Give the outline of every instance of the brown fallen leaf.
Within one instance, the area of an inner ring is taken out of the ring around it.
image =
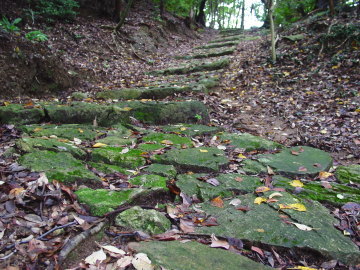
[[[305,166],[300,166],[298,170],[298,171],[303,172],[307,172],[308,171],[307,168],[303,167]]]
[[[217,197],[211,200],[211,205],[216,206],[214,207],[222,208],[224,207],[224,203],[220,196]]]
[[[293,150],[292,149],[291,154],[294,155],[298,156],[299,154],[299,152]]]
[[[185,233],[190,233],[195,232],[195,230],[194,225],[192,221],[186,220],[181,219],[180,221],[180,225],[179,226],[181,230]]]
[[[239,206],[235,209],[238,210],[245,212],[250,211],[250,208],[247,206]]]
[[[263,257],[264,257],[264,253],[263,253],[262,249],[261,249],[257,247],[253,246],[252,245],[251,250],[256,252]]]
[[[226,250],[230,248],[230,246],[228,242],[228,241],[223,240],[219,240],[213,233],[211,236],[211,242],[212,240],[210,247],[217,248],[222,248],[226,249]]]

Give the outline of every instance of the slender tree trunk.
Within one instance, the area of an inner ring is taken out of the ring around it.
[[[163,18],[164,18],[165,2],[164,4],[165,0],[160,0],[160,6],[159,4],[160,13],[160,17]]]
[[[334,0],[329,0],[329,5],[330,15],[332,18],[335,14],[334,4]]]
[[[205,27],[205,20],[206,22],[205,15],[205,11],[204,11],[206,3],[207,0],[201,0],[199,7],[197,16],[196,17],[196,22]]]
[[[276,61],[276,57],[275,38],[276,37],[274,21],[273,15],[274,5],[274,0],[269,0],[269,7],[268,5],[269,11],[270,26],[271,36],[271,54],[273,63],[277,62]]]
[[[120,30],[120,29],[123,25],[125,22],[125,20],[128,14],[132,4],[134,0],[128,0],[127,4],[126,5],[125,9],[122,10],[120,16],[120,20],[118,24],[116,26],[114,30],[116,31],[116,32]]]
[[[245,10],[245,0],[242,1],[242,6],[241,21],[241,27],[240,27],[243,32],[244,30],[244,26]]]

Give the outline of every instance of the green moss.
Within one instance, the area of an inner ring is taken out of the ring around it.
[[[164,177],[157,175],[141,175],[130,179],[127,181],[133,185],[135,185],[143,187],[157,187],[165,189],[167,189],[167,183],[166,183],[168,179],[165,177]]]
[[[138,206],[135,206],[121,213],[117,216],[115,220],[115,224],[122,227],[129,228],[135,230],[139,230],[143,231],[152,235],[163,233],[171,228],[171,223],[165,216],[158,212],[154,210],[145,210]]]
[[[246,133],[237,134],[231,133],[224,133],[219,136],[221,140],[226,141],[228,141],[228,144],[236,146],[236,147],[245,149],[246,151],[261,150],[274,150],[279,149],[283,147],[282,145],[272,141],[267,140],[263,138]]]
[[[258,161],[273,168],[278,172],[285,175],[307,175],[312,176],[316,175],[322,171],[327,171],[332,165],[332,160],[331,156],[327,153],[321,150],[305,146],[295,147],[289,149],[285,149],[278,154],[268,155],[261,155],[258,159]]]
[[[355,165],[345,166],[339,166],[336,171],[335,174],[336,178],[342,183],[349,183],[351,182],[356,183],[360,183],[360,165],[353,164]]]
[[[207,135],[211,135],[221,131],[223,130],[219,127],[216,127],[203,125],[195,124],[180,124],[176,125],[169,125],[160,127],[165,131],[168,132],[173,132],[177,134],[181,134],[192,137],[194,136]]]
[[[145,136],[141,139],[145,142],[159,143],[164,145],[165,146],[169,145],[170,142],[171,144],[170,145],[175,147],[178,148],[182,148],[183,146],[188,147],[193,147],[193,143],[192,143],[191,139],[190,139],[186,137],[182,137],[174,134],[156,133],[152,133],[150,134]]]
[[[215,43],[207,45],[196,47],[194,48],[197,49],[208,49],[219,48],[224,47],[237,46],[239,42],[237,41],[229,41],[227,42],[219,43]]]
[[[102,163],[89,162],[88,164],[92,167],[101,172],[107,174],[120,173],[128,175],[131,174],[130,172],[125,169],[115,165],[111,165]]]
[[[87,188],[83,188],[75,192],[78,198],[79,202],[88,206],[91,214],[97,216],[101,216],[109,212],[114,210],[121,205],[127,202],[129,202],[137,195],[143,191],[140,189],[130,189],[119,191],[112,191],[104,189],[97,189],[95,190]]]
[[[228,49],[220,51],[210,51],[206,53],[195,54],[191,55],[183,56],[178,56],[174,58],[181,59],[201,59],[205,58],[218,57],[228,55],[232,55],[235,50],[235,48],[233,47]]]
[[[162,144],[147,143],[143,143],[138,145],[138,149],[140,149],[147,152],[155,151],[166,147],[166,145]]]
[[[145,164],[145,159],[141,156],[143,152],[142,150],[132,149],[125,153],[120,153],[125,149],[120,147],[106,147],[104,148],[98,148],[93,150],[91,155],[92,161],[97,162],[101,162],[105,163],[119,166],[124,168],[135,169]]]
[[[125,138],[114,136],[109,136],[98,140],[96,140],[96,143],[101,143],[105,144],[109,146],[116,147],[121,146],[132,145],[136,140],[136,138]]]
[[[249,174],[256,174],[263,173],[267,172],[267,168],[263,165],[255,160],[246,159],[242,161],[241,165],[243,165],[244,166],[240,168],[246,173]]]
[[[33,152],[39,150],[48,150],[54,152],[67,152],[74,156],[76,158],[83,159],[86,157],[86,153],[82,150],[73,144],[61,142],[56,139],[33,138],[25,137],[16,141],[16,145],[20,151],[30,153],[28,152]]]
[[[3,124],[13,124],[22,125],[26,124],[39,123],[45,116],[44,110],[41,108],[27,108],[23,105],[19,104],[11,104],[7,106],[0,106],[0,123]]]
[[[151,164],[150,166],[144,169],[144,171],[148,172],[148,173],[160,175],[169,178],[167,179],[171,179],[175,177],[177,173],[177,172],[174,166],[172,165],[155,164]]]
[[[87,93],[79,92],[75,92],[71,94],[71,98],[74,100],[76,100],[80,101],[85,99],[88,98],[88,94]]]
[[[73,183],[76,181],[86,182],[87,181],[93,184],[99,184],[101,183],[100,179],[91,172],[85,168],[85,165],[80,161],[76,159],[68,153],[57,153],[49,151],[36,151],[31,153],[26,154],[19,159],[19,163],[24,166],[34,171],[44,171],[49,179],[50,180],[55,180],[69,184]]]

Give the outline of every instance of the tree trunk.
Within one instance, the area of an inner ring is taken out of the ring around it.
[[[199,7],[198,13],[196,17],[196,22],[200,24],[200,25],[205,27],[205,22],[206,20],[205,15],[205,11],[204,11],[206,3],[207,0],[201,0]]]
[[[274,6],[274,0],[269,0],[268,8],[269,10],[270,29],[271,33],[271,55],[273,63],[277,62],[276,61],[276,59],[275,36],[276,36],[275,29],[273,14]]]
[[[243,32],[244,30],[244,25],[245,9],[245,0],[242,1],[242,6],[241,21],[241,27],[240,27]]]
[[[163,18],[164,18],[165,2],[164,4],[165,0],[160,0],[160,7],[159,5],[160,13],[160,17]]]
[[[329,0],[329,5],[330,15],[332,18],[335,14],[334,4],[334,0]]]
[[[128,0],[127,4],[126,5],[125,9],[122,10],[120,16],[120,20],[118,24],[116,26],[114,30],[115,30],[115,32],[119,31],[121,27],[122,27],[125,22],[125,20],[128,14],[132,4],[134,0]]]

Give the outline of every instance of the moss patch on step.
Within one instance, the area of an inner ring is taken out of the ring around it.
[[[178,134],[182,134],[190,137],[204,135],[211,135],[221,131],[223,130],[219,127],[216,127],[203,125],[195,124],[179,124],[177,125],[172,125],[164,126],[160,127],[166,132],[172,132]]]
[[[193,143],[192,143],[191,139],[177,135],[173,134],[159,133],[152,133],[148,135],[147,135],[142,138],[143,141],[146,142],[161,144],[165,146],[172,146],[177,148],[181,148],[185,147],[188,148],[193,147]]]
[[[89,165],[94,168],[98,171],[103,173],[106,174],[121,173],[126,175],[130,175],[132,173],[127,170],[118,166],[102,163],[88,162],[88,166]]]
[[[175,177],[177,173],[176,168],[172,165],[155,164],[151,164],[150,166],[144,169],[144,171],[149,173],[152,174],[160,175],[169,178],[167,179],[171,179]]]
[[[45,113],[43,109],[41,108],[34,108],[36,107],[29,108],[25,106],[27,105],[17,104],[11,104],[7,106],[0,106],[0,124],[15,124],[20,125],[27,124],[38,123],[43,119],[45,118]]]
[[[167,183],[168,178],[162,176],[156,175],[142,175],[131,178],[127,181],[133,185],[136,185],[142,187],[155,187],[162,188],[167,190]]]
[[[339,166],[336,170],[335,175],[339,182],[344,183],[349,183],[351,182],[356,183],[360,183],[360,165],[354,164],[355,165],[345,166]]]

